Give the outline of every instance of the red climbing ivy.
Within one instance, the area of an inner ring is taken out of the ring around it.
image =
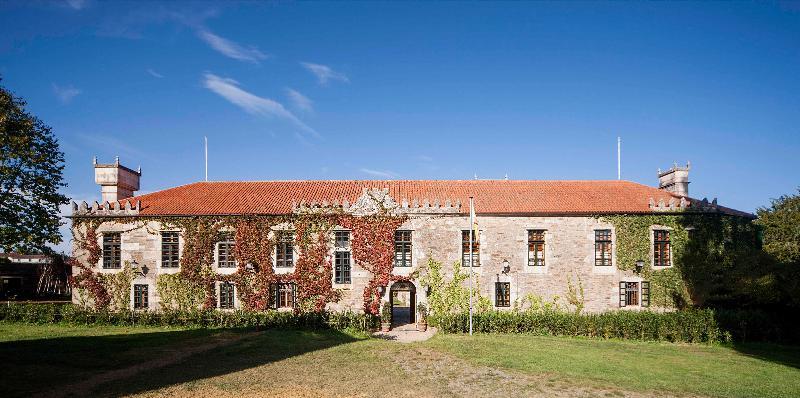
[[[246,310],[262,311],[270,307],[270,285],[277,282],[295,282],[297,286],[297,299],[300,304],[298,311],[323,311],[327,303],[339,301],[341,294],[332,285],[331,232],[336,225],[351,229],[351,251],[357,264],[372,274],[364,292],[364,311],[377,316],[381,303],[380,288],[387,287],[391,281],[409,280],[413,277],[392,275],[394,256],[394,233],[407,217],[388,215],[355,216],[338,214],[302,214],[293,216],[205,217],[168,218],[153,217],[137,219],[144,225],[149,221],[156,221],[166,226],[177,227],[183,231],[183,249],[180,261],[182,278],[200,285],[206,290],[204,308],[214,308],[216,304],[214,281],[230,281],[236,283],[239,298]],[[116,220],[98,218],[74,221],[87,225],[84,239],[75,238],[80,249],[87,253],[87,263],[73,262],[82,271],[70,280],[73,286],[85,289],[92,297],[97,308],[107,308],[111,300],[107,290],[93,268],[101,258],[96,229],[104,221],[116,222]],[[296,234],[296,244],[299,254],[296,259],[294,274],[276,275],[272,266],[277,234],[273,233],[274,227],[283,222],[293,223]],[[223,238],[226,229],[235,229],[235,255],[238,265],[237,271],[229,275],[216,274],[213,269],[215,244]]]
[[[373,275],[363,292],[365,312],[375,315],[379,314],[381,301],[380,288],[387,287],[392,279],[392,272],[394,264],[394,234],[398,227],[405,221],[406,217],[387,215],[356,216],[341,216],[339,224],[351,230],[351,249],[355,260],[360,266],[368,271]]]

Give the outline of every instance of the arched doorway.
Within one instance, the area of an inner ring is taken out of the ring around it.
[[[413,283],[405,281],[406,282],[397,282],[392,285],[389,292],[390,300],[390,305],[392,309],[392,326],[396,326],[408,324],[413,324],[415,321],[415,311],[416,289]]]

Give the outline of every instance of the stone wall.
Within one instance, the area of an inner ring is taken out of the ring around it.
[[[480,231],[480,266],[475,268],[480,282],[480,294],[494,302],[495,281],[510,282],[512,303],[530,293],[549,301],[558,295],[562,304],[566,303],[568,277],[577,287],[579,279],[584,288],[585,310],[595,312],[619,308],[619,281],[640,281],[637,276],[617,269],[614,227],[593,217],[515,217],[481,216],[478,220]],[[468,229],[468,218],[460,215],[443,215],[431,216],[413,215],[400,229],[412,230],[413,267],[395,268],[394,274],[406,275],[425,267],[430,256],[444,264],[444,270],[450,273],[452,264],[461,260],[461,231]],[[150,308],[159,308],[155,281],[159,274],[179,272],[177,268],[161,268],[160,224],[153,221],[145,223],[103,223],[98,228],[98,243],[102,244],[102,232],[121,232],[122,263],[135,260],[139,265],[146,265],[150,270],[146,276],[138,276],[134,283],[149,284]],[[360,312],[363,307],[363,290],[371,277],[370,273],[356,265],[355,260],[351,270],[352,284],[333,286],[342,290],[342,301],[328,305],[330,309],[339,310],[349,308]],[[614,267],[598,267],[594,265],[594,233],[595,229],[611,229],[614,252]],[[546,229],[545,267],[527,266],[527,233],[529,229]],[[417,290],[416,303],[426,302],[424,288],[414,281]],[[120,272],[117,270],[104,270],[99,262],[94,269],[99,272]],[[503,273],[503,260],[508,260],[511,272]],[[76,249],[76,255],[85,259],[85,254]],[[293,272],[293,269],[281,269],[276,272]],[[232,269],[215,271],[228,274]],[[78,302],[77,291],[73,299]],[[384,298],[388,300],[388,288]],[[183,238],[179,244],[182,251]]]

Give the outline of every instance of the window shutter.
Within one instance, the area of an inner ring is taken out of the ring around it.
[[[269,287],[270,291],[270,300],[269,307],[272,309],[277,309],[277,307],[279,300],[279,291],[276,284],[272,283]]]
[[[292,300],[293,306],[294,308],[298,308],[297,295],[297,285],[296,283],[292,283]]]
[[[626,296],[626,282],[623,281],[619,283],[619,306],[622,307],[626,307],[626,301],[627,303]]]
[[[641,306],[644,307],[649,307],[650,303],[650,288],[649,281],[642,281],[641,284]]]

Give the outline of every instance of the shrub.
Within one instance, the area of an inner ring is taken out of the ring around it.
[[[351,312],[294,313],[270,310],[262,312],[244,311],[191,310],[187,311],[169,310],[165,311],[93,310],[70,304],[60,304],[13,303],[0,306],[0,321],[33,324],[57,323],[71,325],[161,326],[204,328],[249,328],[272,329],[327,329],[365,331],[375,328],[375,316]]]
[[[615,311],[592,314],[579,314],[556,311],[493,311],[478,313],[473,316],[473,330],[477,333],[519,333],[552,336],[582,336],[608,339],[613,338],[641,340],[700,343],[711,343],[737,341],[768,341],[783,342],[790,341],[797,336],[796,329],[778,318],[757,310],[735,310],[716,311],[709,309],[696,309],[681,311],[660,313],[648,311]],[[429,322],[444,333],[467,333],[469,326],[469,314],[464,312],[447,315],[430,315]]]

